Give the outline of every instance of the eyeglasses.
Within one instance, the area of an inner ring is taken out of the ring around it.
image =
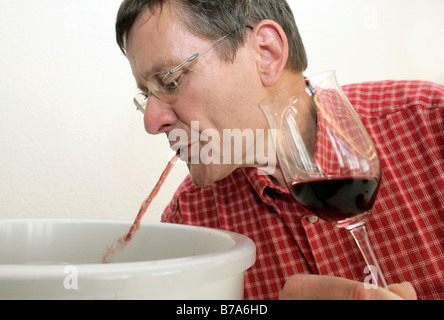
[[[170,104],[176,102],[179,96],[180,88],[178,80],[180,76],[179,71],[183,70],[184,67],[190,63],[196,60],[210,49],[216,44],[229,36],[229,33],[211,44],[203,50],[194,54],[174,68],[167,72],[159,72],[154,74],[149,78],[147,86],[148,92],[137,94],[134,98],[134,103],[139,111],[144,113],[149,95],[151,94],[163,101]]]
[[[163,101],[170,104],[175,103],[178,99],[180,91],[180,86],[179,82],[181,74],[180,71],[182,71],[185,66],[196,60],[200,57],[215,45],[230,35],[230,33],[217,40],[201,51],[194,54],[186,60],[181,63],[174,68],[167,72],[159,72],[152,75],[148,80],[147,87],[149,92],[140,93],[135,96],[133,100],[136,108],[144,114],[146,107],[149,95],[153,95]],[[250,26],[244,26],[250,29],[254,29]]]

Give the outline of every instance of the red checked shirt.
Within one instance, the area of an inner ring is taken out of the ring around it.
[[[388,284],[409,281],[414,285],[420,299],[444,299],[444,87],[433,83],[416,81],[385,81],[349,85],[342,87],[373,140],[379,154],[382,170],[380,191],[366,226],[375,254]],[[243,234],[251,238],[257,246],[257,261],[245,274],[245,299],[276,299],[288,278],[295,273],[305,273],[337,276],[362,281],[367,277],[364,260],[352,237],[347,230],[340,229],[316,217],[292,198],[287,189],[275,185],[268,175],[259,175],[256,168],[240,168],[224,179],[204,188],[195,187],[188,176],[179,188],[162,216],[162,221],[219,228]]]

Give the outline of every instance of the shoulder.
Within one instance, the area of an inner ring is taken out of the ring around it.
[[[395,111],[397,111],[419,105],[424,108],[444,108],[444,86],[432,82],[417,80],[387,80],[383,81],[365,82],[346,85],[342,87],[345,93],[357,112],[364,116],[368,116]]]

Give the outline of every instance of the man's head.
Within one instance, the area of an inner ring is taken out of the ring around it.
[[[286,0],[226,0],[222,1],[194,0],[174,0],[173,4],[182,23],[191,31],[209,40],[215,40],[230,32],[230,37],[218,47],[219,54],[225,61],[233,61],[239,46],[243,44],[246,30],[242,27],[249,25],[253,26],[263,20],[272,20],[277,22],[283,29],[287,36],[289,44],[289,55],[287,68],[296,72],[303,72],[307,67],[307,59],[303,43],[296,25],[292,11]],[[124,0],[118,12],[116,27],[116,39],[119,46],[124,53],[126,52],[126,43],[128,34],[138,16],[147,9],[154,11],[172,0]]]
[[[224,178],[238,167],[244,165],[252,146],[246,146],[242,153],[242,163],[234,161],[222,162],[223,147],[228,148],[223,138],[225,130],[236,130],[243,131],[268,128],[258,103],[275,89],[301,75],[307,64],[305,52],[291,10],[284,0],[236,0],[220,1],[178,0],[174,1],[148,0],[124,0],[118,14],[116,26],[117,42],[129,61],[139,88],[148,95],[144,120],[146,129],[151,134],[166,133],[172,146],[188,155],[191,176],[196,184],[203,186]],[[168,99],[157,93],[154,84],[158,82],[167,89],[179,87],[177,99]],[[187,142],[172,139],[179,131],[186,133]],[[208,163],[200,161],[203,154],[221,160]],[[247,164],[257,166],[257,158]],[[197,59],[186,60],[203,52]],[[209,150],[209,145],[219,147]],[[231,150],[230,160],[235,152]]]

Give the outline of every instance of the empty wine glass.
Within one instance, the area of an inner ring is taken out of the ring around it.
[[[338,83],[334,71],[329,71],[297,82],[279,91],[261,102],[260,106],[266,117],[270,127],[275,135],[274,139],[279,165],[288,188],[296,199],[316,215],[340,228],[345,228],[350,231],[363,255],[375,283],[382,287],[388,288],[370,246],[365,226],[366,219],[378,193],[380,178],[380,165],[376,150],[365,128]]]

